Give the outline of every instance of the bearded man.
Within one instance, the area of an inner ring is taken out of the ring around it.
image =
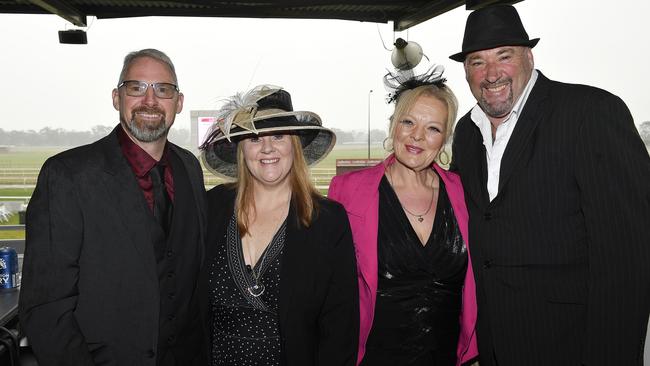
[[[63,152],[47,160],[41,170],[37,185],[27,210],[26,245],[20,301],[20,322],[40,365],[133,365],[166,366],[207,364],[195,288],[202,261],[202,251],[205,226],[205,192],[202,171],[196,158],[189,152],[167,141],[167,134],[183,104],[184,96],[179,90],[174,66],[168,56],[156,49],[144,49],[126,55],[117,87],[112,92],[113,105],[119,113],[120,122],[109,135],[94,143]]]
[[[650,159],[627,107],[620,98],[602,89],[551,80],[535,67],[532,49],[540,38],[530,39],[516,9],[510,5],[492,5],[474,11],[468,16],[462,50],[449,58],[462,63],[468,84],[478,103],[459,122],[454,135],[452,167],[462,178],[469,215],[469,234],[478,308],[477,337],[481,366],[641,366],[650,304]]]

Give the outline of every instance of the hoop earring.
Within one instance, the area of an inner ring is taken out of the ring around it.
[[[382,142],[382,146],[385,151],[390,152],[389,148],[386,147],[387,141],[389,141],[389,137],[386,137]]]
[[[451,159],[449,155],[444,149],[442,147],[438,154],[438,161],[443,165],[448,165],[451,161]],[[443,157],[444,155],[444,159],[443,161]]]

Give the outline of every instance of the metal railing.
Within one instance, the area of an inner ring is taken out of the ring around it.
[[[0,231],[15,230],[23,230],[25,229],[25,225],[23,224],[19,224],[21,225],[0,225]],[[1,238],[0,240],[2,240]]]

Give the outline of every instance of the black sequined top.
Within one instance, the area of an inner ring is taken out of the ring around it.
[[[384,176],[379,187],[378,266],[379,275],[375,314],[362,365],[366,366],[389,365],[402,365],[453,366],[456,362],[456,347],[460,330],[459,319],[462,301],[462,291],[467,265],[467,252],[442,180],[441,179],[436,212],[431,234],[424,247],[412,227],[393,189]]]
[[[245,264],[241,242],[237,229],[236,215],[233,215],[228,224],[227,234],[218,245],[217,254],[211,263],[210,274],[211,305],[213,316],[212,359],[211,366],[250,366],[257,365],[280,366],[280,339],[278,323],[278,313],[281,259],[285,240],[286,220],[282,225],[253,268]]]

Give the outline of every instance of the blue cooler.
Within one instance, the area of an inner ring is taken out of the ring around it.
[[[0,291],[11,291],[17,289],[20,285],[20,274],[17,254],[15,249],[10,247],[0,247]]]

